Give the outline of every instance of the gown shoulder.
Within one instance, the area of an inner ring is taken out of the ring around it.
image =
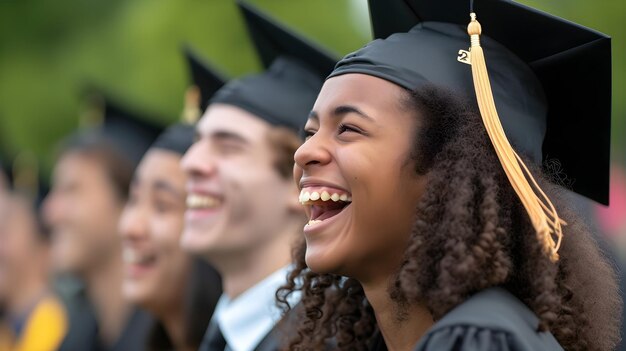
[[[422,338],[414,350],[419,351],[551,351],[564,350],[550,332],[537,332],[539,321],[537,316],[521,301],[503,288],[491,288],[476,294],[452,310],[436,323]]]

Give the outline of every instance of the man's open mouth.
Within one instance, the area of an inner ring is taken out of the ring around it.
[[[192,210],[199,209],[213,209],[219,207],[223,201],[219,198],[214,196],[202,194],[189,194],[186,199],[187,208]]]
[[[337,215],[344,209],[351,204],[352,200],[351,194],[337,189],[319,188],[305,188],[301,190],[299,198],[301,204],[309,208],[309,221],[306,226],[318,224]]]

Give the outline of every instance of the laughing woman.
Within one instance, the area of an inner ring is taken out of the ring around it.
[[[182,155],[192,143],[194,126],[178,124],[169,128],[160,136],[144,156],[136,171],[131,186],[129,199],[120,221],[125,268],[123,291],[125,297],[154,315],[156,320],[146,351],[189,351],[198,349],[214,308],[221,293],[221,282],[215,270],[202,261],[191,257],[180,248],[179,241],[183,229],[186,193],[185,186],[186,178],[180,167]]]
[[[610,87],[610,68],[609,43],[603,35],[508,1],[477,1],[476,12],[488,24],[494,39],[481,35],[475,19],[470,26],[472,51],[457,53],[471,44],[467,31],[469,18],[465,1],[406,1],[373,1],[369,2],[376,36],[389,38],[375,41],[339,62],[321,90],[305,128],[307,140],[296,152],[294,174],[310,221],[304,229],[305,243],[295,251],[296,267],[277,296],[284,305],[288,294],[301,289],[304,313],[299,333],[291,342],[291,350],[317,350],[331,339],[342,350],[603,350],[612,350],[618,341],[620,302],[613,273],[588,231],[560,198],[565,190],[546,181],[555,175],[541,170],[542,156],[559,157],[566,175],[577,180],[574,190],[602,201],[605,171],[597,162],[608,154],[608,146],[602,139],[606,134]],[[493,107],[491,88],[484,83],[483,49],[498,110]],[[570,128],[593,117],[597,132]],[[592,72],[561,73],[595,62]],[[564,56],[556,55],[573,47],[579,50]],[[580,85],[592,87],[598,94],[591,94]]]

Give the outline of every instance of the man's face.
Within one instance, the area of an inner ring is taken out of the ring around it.
[[[52,249],[53,263],[56,269],[63,272],[82,274],[96,266],[101,262],[108,260],[112,254],[116,254],[120,248],[120,241],[117,232],[117,226],[123,203],[116,192],[105,168],[99,160],[79,151],[70,151],[63,156],[56,165],[53,175],[53,187],[44,204],[44,215],[52,231]]]
[[[185,155],[182,161],[182,166],[188,177],[187,187],[188,195],[184,234],[182,238],[182,246],[188,251],[200,254],[214,261],[222,255],[246,255],[256,248],[271,240],[282,230],[297,205],[297,193],[292,180],[280,176],[274,166],[275,153],[268,140],[267,135],[271,127],[268,123],[237,107],[215,103],[209,107],[197,127],[197,140]]]

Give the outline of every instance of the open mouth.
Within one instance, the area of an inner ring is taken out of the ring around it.
[[[145,252],[141,252],[131,248],[124,248],[122,256],[123,262],[130,265],[146,267],[151,266],[156,262],[157,258],[156,254]]]
[[[310,226],[319,224],[329,219],[334,217],[343,211],[346,207],[350,205],[352,201],[352,195],[346,192],[333,189],[316,189],[306,188],[301,190],[299,198],[301,204],[308,207],[309,211],[309,221],[306,226]]]
[[[203,209],[214,209],[220,207],[222,200],[219,198],[211,195],[199,194],[189,194],[186,199],[186,204],[188,209],[194,210]]]

